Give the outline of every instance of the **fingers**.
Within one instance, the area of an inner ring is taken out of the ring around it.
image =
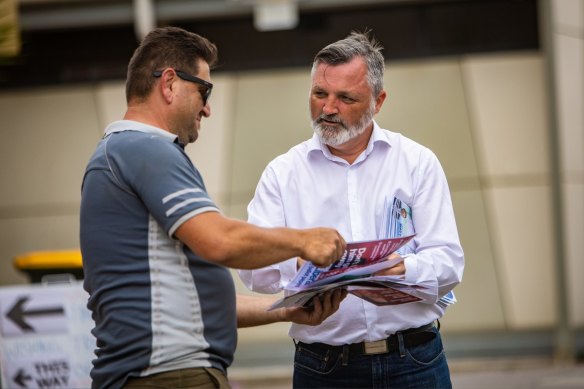
[[[326,267],[333,263],[342,257],[346,248],[346,243],[342,236],[336,230],[328,228],[316,228],[310,231],[312,235],[311,235],[306,248],[306,259],[311,261],[316,267]]]
[[[406,271],[405,264],[402,262],[390,268],[384,269],[373,274],[376,276],[397,276],[404,275]]]
[[[283,308],[286,320],[294,322],[298,324],[303,324],[312,326],[321,324],[324,321],[338,310],[341,302],[347,295],[347,291],[343,289],[337,289],[333,291],[326,292],[319,296],[315,296],[312,300],[312,306],[308,307]]]
[[[315,266],[320,267],[326,267],[335,262],[335,260],[339,258],[337,255],[339,248],[339,243],[337,237],[329,234],[323,234],[325,235],[314,237],[317,239],[312,246],[310,252],[311,256],[306,258],[312,262]]]
[[[335,311],[339,308],[341,302],[346,298],[348,294],[348,290],[343,288],[335,290],[335,293],[333,302],[333,306]]]
[[[348,292],[344,289],[339,288],[332,291],[327,292],[320,296],[320,298],[315,298],[315,308],[317,303],[319,304],[321,321],[323,321],[327,318],[333,314],[339,309],[341,301],[346,297]]]
[[[315,320],[315,324],[321,324],[324,319],[322,316],[323,316],[323,304],[320,299],[318,295],[313,298],[313,306],[312,308],[311,315],[314,319]]]
[[[327,293],[323,302],[323,312],[327,317],[331,315],[336,312],[339,308],[342,301],[348,294],[347,289],[339,288]]]
[[[285,311],[285,315],[286,319],[294,323],[308,325],[312,326],[321,324],[327,316],[323,316],[323,311],[322,304],[318,297],[313,297],[313,305],[309,307],[299,307],[283,308]]]

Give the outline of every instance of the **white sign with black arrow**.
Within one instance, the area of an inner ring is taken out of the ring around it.
[[[82,288],[82,280],[68,284],[46,285],[36,284],[21,286],[0,288],[0,366],[1,388],[18,389],[51,388],[87,388],[91,386],[89,374],[91,367],[91,361],[94,357],[95,339],[91,333],[93,322],[89,311],[86,306],[88,295]]]
[[[62,291],[49,289],[44,290],[32,291],[17,293],[12,296],[0,297],[0,301],[2,333],[5,337],[22,335],[23,334],[34,334],[68,332],[67,318],[65,312],[64,302],[62,298]]]

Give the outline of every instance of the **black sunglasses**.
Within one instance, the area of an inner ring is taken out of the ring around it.
[[[174,70],[178,77],[184,80],[199,84],[207,88],[203,91],[199,90],[200,94],[201,93],[203,104],[206,105],[209,98],[212,92],[213,84],[209,82],[197,77],[184,72],[180,70]],[[162,71],[158,70],[157,71],[153,71],[152,75],[157,78],[162,75]]]

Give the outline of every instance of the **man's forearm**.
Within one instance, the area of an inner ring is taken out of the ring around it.
[[[284,318],[282,310],[267,311],[267,309],[278,299],[273,297],[263,297],[238,294],[236,297],[237,307],[237,324],[238,328],[250,327],[284,321]]]
[[[215,212],[207,212],[196,216],[188,220],[177,229],[175,235],[193,251],[205,259],[231,268],[242,269],[250,269],[261,268],[299,255],[319,266],[327,266],[341,257],[345,248],[345,241],[336,230],[328,228],[313,228],[305,230],[284,228],[262,228],[234,219],[224,217]]]

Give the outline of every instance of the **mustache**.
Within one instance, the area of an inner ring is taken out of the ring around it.
[[[345,124],[341,121],[343,120],[337,114],[329,115],[321,114],[316,120],[317,123],[321,123],[324,121],[332,122],[334,123],[338,123]]]

